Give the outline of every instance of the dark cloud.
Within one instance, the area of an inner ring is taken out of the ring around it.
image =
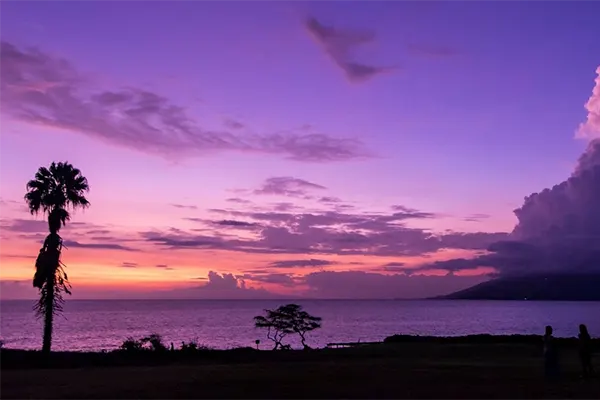
[[[246,280],[251,281],[270,284],[274,284],[289,287],[293,286],[297,284],[297,282],[291,274],[279,273],[267,273],[263,274],[245,274],[240,277]]]
[[[111,231],[110,230],[102,229],[95,229],[86,232],[86,235],[106,235],[111,233]]]
[[[383,267],[402,267],[406,265],[405,263],[401,262],[389,262],[391,263],[387,263],[383,265],[381,266]]]
[[[476,214],[472,214],[464,218],[463,220],[467,222],[479,222],[482,220],[487,219],[491,216],[487,214],[475,213]]]
[[[172,103],[168,98],[143,89],[132,87],[109,90],[96,90],[91,82],[80,74],[70,62],[36,49],[23,49],[2,40],[0,55],[0,82],[2,111],[21,121],[78,132],[108,142],[172,159],[190,156],[201,156],[223,151],[233,151],[280,155],[296,161],[318,162],[339,161],[364,158],[370,156],[360,141],[353,139],[342,139],[320,134],[277,133],[260,135],[247,133],[242,135],[226,130],[220,131],[203,128],[187,112],[185,108]]]
[[[301,279],[309,287],[308,296],[319,298],[372,299],[419,298],[436,296],[441,293],[446,294],[469,287],[489,279],[483,276],[467,277],[459,277],[450,275],[444,276],[409,275],[403,274],[388,275],[359,271],[323,271],[308,274]]]
[[[244,199],[240,198],[229,198],[225,200],[228,202],[240,204],[249,204],[253,203],[249,200]]]
[[[252,223],[243,221],[231,220],[222,220],[213,222],[217,225],[224,226],[245,227],[256,227],[257,225],[256,223]]]
[[[81,243],[76,241],[68,240],[64,240],[63,245],[67,248],[76,248],[99,249],[113,250],[132,251],[139,251],[139,250],[129,247],[118,244],[112,243]]]
[[[180,233],[173,233],[150,231],[148,232],[142,232],[141,235],[147,241],[155,243],[159,245],[174,249],[188,248],[209,249],[227,249],[227,244],[223,238],[210,236],[189,234],[184,232]]]
[[[320,197],[318,200],[319,202],[328,204],[329,203],[338,203],[342,202],[342,200],[336,197],[332,197],[326,196],[324,197]]]
[[[298,197],[305,198],[310,190],[321,190],[326,189],[325,187],[302,179],[284,176],[282,177],[273,177],[266,180],[259,189],[254,190],[253,193],[259,195],[275,195],[293,197]]]
[[[434,218],[439,216],[433,213],[420,211],[412,208],[407,207],[400,205],[393,205],[391,209],[397,212],[393,214],[396,218],[403,219],[419,219]]]
[[[136,268],[140,265],[139,264],[132,262],[124,262],[119,266],[126,268]]]
[[[287,268],[302,267],[300,268],[309,267],[320,267],[334,265],[339,263],[332,261],[320,259],[299,259],[295,260],[284,260],[271,262],[268,267],[281,268]]]
[[[158,268],[166,270],[171,270],[175,269],[165,264],[158,264],[154,266],[157,268]]]
[[[371,269],[368,271],[375,272],[398,272],[407,274],[407,275],[411,273],[412,270],[406,267],[406,264],[402,262],[391,262]]]
[[[250,236],[238,237],[224,237],[194,234],[189,232],[145,232],[141,235],[147,240],[173,249],[182,248],[215,249],[255,253],[278,254],[324,254],[398,256],[420,255],[446,248],[473,250],[485,250],[490,244],[506,238],[506,233],[465,233],[455,232],[435,233],[425,229],[406,227],[403,222],[416,214],[405,212],[390,214],[350,214],[337,212],[309,213],[257,212],[213,210],[224,215],[228,214],[261,225],[252,231]],[[199,219],[198,222],[207,222]]]
[[[375,40],[375,33],[368,31],[362,31],[347,29],[340,29],[325,25],[313,17],[307,17],[304,24],[308,32],[338,67],[342,70],[349,81],[354,82],[363,82],[377,75],[397,69],[396,67],[381,67],[355,61],[352,57],[353,50],[363,44],[371,42]]]
[[[200,218],[191,217],[187,217],[183,219],[190,221],[198,223],[221,227],[225,228],[244,229],[248,229],[252,230],[260,228],[260,224],[254,222],[250,222],[237,220],[228,219],[220,220],[211,220]],[[204,230],[203,229],[195,231],[208,231],[208,229]]]

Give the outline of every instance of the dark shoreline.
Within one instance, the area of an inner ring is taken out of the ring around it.
[[[391,336],[385,342],[349,348],[277,351],[242,348],[227,350],[165,351],[57,352],[46,358],[40,351],[1,349],[1,390],[3,398],[122,398],[296,398],[454,398],[458,399],[471,398],[598,398],[600,379],[581,380],[577,340],[573,338],[557,339],[561,362],[561,376],[556,382],[543,380],[542,339],[537,335],[476,335],[456,337]],[[600,361],[597,350],[593,361],[598,368]],[[600,339],[594,339],[594,347],[600,351]]]
[[[307,350],[287,350],[283,351],[260,350],[250,347],[244,347],[229,349],[201,349],[184,351],[179,349],[160,351],[147,350],[133,351],[126,351],[118,349],[107,351],[55,351],[47,358],[38,350],[28,350],[4,348],[0,351],[2,361],[0,365],[1,369],[42,368],[73,368],[97,366],[150,365],[165,365],[175,363],[220,363],[300,361],[317,360],[326,357],[344,358],[363,357],[384,357],[395,352],[395,348],[408,346],[459,347],[472,346],[513,347],[527,349],[526,353],[539,353],[542,345],[542,335],[495,335],[482,334],[476,335],[443,337],[431,336],[393,335],[380,342],[365,343],[343,348],[323,348]],[[570,338],[556,338],[556,343],[560,348],[577,350],[578,338]],[[592,340],[593,348],[600,350],[600,337]]]

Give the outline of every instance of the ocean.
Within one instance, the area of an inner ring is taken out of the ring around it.
[[[404,300],[294,300],[310,313],[323,318],[322,329],[309,333],[307,343],[313,347],[322,347],[331,342],[379,341],[393,334],[452,336],[472,334],[542,334],[545,325],[553,325],[556,336],[563,337],[577,336],[579,323],[586,323],[592,336],[600,336],[600,302],[475,301],[441,300],[414,301]],[[53,349],[85,351],[115,349],[128,337],[140,338],[151,333],[161,334],[168,346],[172,341],[177,348],[184,341],[196,340],[200,344],[219,349],[255,345],[255,340],[260,339],[260,349],[270,349],[273,345],[266,339],[265,332],[253,327],[253,316],[261,314],[264,309],[274,308],[287,302],[280,300],[75,300],[66,302],[64,314],[55,318]],[[41,347],[42,321],[37,319],[32,311],[33,301],[0,301],[0,336],[6,348],[37,349]],[[283,342],[298,348],[299,343],[295,338],[288,338]]]

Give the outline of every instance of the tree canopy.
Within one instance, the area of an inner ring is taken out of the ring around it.
[[[308,348],[306,341],[306,334],[311,331],[321,327],[321,318],[314,316],[303,310],[301,306],[296,304],[288,304],[281,306],[274,310],[265,310],[265,316],[258,316],[254,317],[255,327],[267,329],[267,338],[271,340],[275,343],[274,350],[278,349],[283,347],[282,342],[285,337],[291,334],[298,334],[304,348]]]

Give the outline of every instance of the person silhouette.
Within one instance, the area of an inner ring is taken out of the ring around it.
[[[555,341],[553,336],[553,330],[552,326],[545,326],[545,334],[543,338],[544,346],[543,355],[544,353],[544,363],[545,375],[546,379],[558,377],[558,356]]]
[[[594,373],[594,369],[591,360],[592,351],[591,346],[591,338],[588,332],[586,324],[579,324],[579,333],[578,337],[579,341],[579,353],[582,369],[584,379],[588,378]]]

